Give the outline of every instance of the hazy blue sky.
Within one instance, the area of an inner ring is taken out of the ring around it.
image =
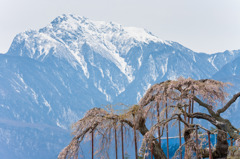
[[[58,16],[65,13],[72,13],[87,17],[94,20],[113,21],[124,25],[125,26],[133,26],[145,28],[160,38],[166,40],[171,40],[176,41],[195,51],[211,53],[225,50],[240,49],[240,0],[0,0],[0,52],[5,53],[8,49],[13,39],[16,34],[29,29],[38,29],[45,26]]]

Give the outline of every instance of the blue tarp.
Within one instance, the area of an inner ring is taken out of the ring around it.
[[[172,158],[179,147],[179,137],[169,137],[169,157]],[[200,138],[204,139],[205,142],[203,142],[203,148],[208,147],[208,138],[207,134],[201,135],[199,133],[199,145],[200,143]],[[161,145],[163,150],[166,155],[167,153],[167,140],[166,138],[162,138],[161,141],[162,144]],[[211,134],[210,137],[211,145],[214,146],[215,146],[217,139],[217,134]],[[151,159],[151,152],[149,150],[148,154],[150,154],[144,158],[146,159]],[[182,136],[181,140],[182,144],[184,143],[184,139]],[[184,148],[183,146],[182,155],[183,157],[184,155]],[[154,157],[152,158],[154,159]]]

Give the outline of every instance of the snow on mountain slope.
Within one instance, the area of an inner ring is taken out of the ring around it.
[[[221,53],[217,53],[209,55],[207,54],[202,54],[202,58],[206,60],[211,63],[212,66],[218,71],[226,64],[232,61],[236,58],[240,56],[240,50],[227,50]]]
[[[70,133],[69,128],[73,122],[77,121],[82,116],[85,111],[94,106],[99,106],[102,104],[107,104],[104,95],[93,86],[86,87],[87,83],[81,79],[84,75],[82,76],[75,70],[71,66],[59,61],[57,66],[47,63],[42,63],[29,58],[4,55],[0,55],[0,122],[0,137],[1,143],[7,144],[7,152],[17,156],[18,159],[31,158],[56,158],[57,154],[66,144],[70,139]],[[0,156],[6,156],[4,153]],[[44,155],[40,154],[44,151]],[[1,122],[2,121],[9,121],[7,122]]]
[[[34,59],[43,60],[50,53],[60,57],[68,59],[69,63],[76,67],[76,61],[78,65],[80,65],[86,77],[89,78],[89,74],[87,64],[82,54],[81,49],[84,44],[86,44],[95,52],[99,53],[103,57],[115,64],[126,77],[130,83],[134,78],[133,73],[132,66],[128,64],[124,57],[129,51],[132,47],[137,46],[141,44],[147,44],[150,42],[159,42],[163,43],[165,42],[156,37],[151,34],[145,30],[140,28],[128,27],[124,27],[118,24],[112,22],[108,23],[101,21],[93,21],[88,19],[84,17],[80,17],[75,15],[62,15],[53,20],[49,25],[43,28],[38,31],[28,31],[20,34],[16,37],[10,50],[8,54],[12,54],[12,52],[15,52],[14,47],[19,44],[24,43],[27,54],[24,55]],[[22,57],[22,52],[17,53]]]
[[[28,31],[18,34],[15,38],[7,54],[17,56],[26,56],[42,62],[51,61],[54,56],[58,59],[65,60],[76,70],[83,72],[85,81],[93,81],[89,85],[94,85],[99,91],[103,93],[108,101],[113,102],[114,98],[126,90],[126,88],[139,74],[142,64],[152,62],[157,63],[156,67],[158,71],[155,72],[152,82],[145,80],[142,93],[152,84],[158,81],[169,79],[173,79],[181,76],[197,78],[209,77],[217,71],[222,66],[229,61],[229,57],[225,58],[224,64],[221,62],[222,54],[210,55],[201,55],[194,52],[175,42],[169,41],[164,41],[153,35],[144,29],[132,27],[126,27],[112,22],[94,21],[84,17],[69,14],[60,16],[55,19],[48,25],[38,31]],[[149,59],[151,53],[156,53],[151,56],[152,60]]]
[[[138,102],[138,101],[143,95],[148,88],[152,85],[169,79],[174,80],[181,76],[188,78],[189,77],[196,79],[209,78],[217,71],[207,60],[201,58],[201,54],[196,53],[188,49],[177,43],[173,42],[168,42],[172,45],[168,45],[152,43],[148,45],[133,49],[130,51],[137,52],[142,52],[141,60],[143,64],[139,68],[136,74],[136,79],[131,83],[127,86],[126,90],[117,97],[117,101],[129,104],[133,104]],[[136,56],[130,61],[136,61]]]
[[[226,82],[231,82],[229,83],[233,84],[234,88],[238,88],[234,90],[233,88],[230,93],[232,94],[237,92],[235,91],[239,91],[240,84],[239,80],[240,82],[240,58],[239,56],[232,61],[223,66],[216,74],[214,74],[212,78],[214,78],[214,79]]]
[[[94,78],[93,81],[94,86],[100,91],[105,94],[107,100],[112,102],[112,94],[117,95],[124,91],[127,84],[131,83],[135,77],[134,73],[136,69],[129,59],[129,53],[132,48],[138,46],[147,45],[152,42],[156,43],[169,45],[169,43],[160,39],[143,29],[131,27],[124,27],[118,24],[112,22],[108,23],[100,21],[93,21],[86,18],[73,15],[62,15],[53,20],[49,25],[37,31],[27,31],[19,34],[15,37],[7,55],[20,56],[26,56],[39,61],[44,62],[48,61],[52,62],[54,60],[48,60],[54,57],[58,59],[65,60],[75,69],[84,73],[85,79]],[[101,73],[101,77],[96,78],[95,75]],[[134,52],[132,56],[138,56],[138,53]],[[107,87],[107,83],[111,83],[111,87]],[[112,77],[114,73],[119,77]],[[102,77],[102,81],[98,79]]]

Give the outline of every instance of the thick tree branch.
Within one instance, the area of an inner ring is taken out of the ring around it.
[[[202,106],[207,109],[209,113],[213,116],[216,115],[214,111],[213,110],[213,106],[209,105],[210,104],[205,103],[195,96],[193,98],[194,102],[195,101],[201,106]]]
[[[219,115],[224,112],[237,100],[240,95],[240,92],[236,94],[231,98],[233,99],[229,100],[223,108],[217,110],[217,115]]]
[[[110,120],[114,120],[125,123],[131,127],[133,128],[134,126],[132,122],[126,119],[120,119],[119,115],[114,115],[116,116],[107,117],[103,116],[102,115],[103,119],[105,117],[105,118]]]
[[[135,126],[132,124],[133,123],[127,120],[123,119],[119,121],[125,123],[128,125],[133,128]]]
[[[198,112],[194,112],[196,113],[192,113],[188,114],[187,112],[187,116],[191,118],[204,119],[208,121],[214,125],[217,126],[218,124],[215,118],[207,114]]]

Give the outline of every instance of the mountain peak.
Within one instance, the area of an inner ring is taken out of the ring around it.
[[[51,23],[52,25],[59,24],[63,22],[75,21],[79,21],[83,22],[89,19],[83,16],[79,16],[74,14],[63,14],[59,16],[54,19]]]
[[[132,67],[126,61],[125,57],[133,47],[138,46],[146,45],[152,42],[157,43],[164,43],[170,45],[169,43],[162,40],[152,34],[145,29],[141,28],[133,27],[126,27],[114,22],[94,21],[82,16],[71,14],[64,14],[54,19],[50,24],[43,28],[38,31],[25,32],[18,35],[13,42],[11,47],[9,53],[16,53],[14,46],[20,46],[26,48],[23,50],[27,50],[24,55],[20,51],[18,55],[23,56],[28,56],[32,58],[40,60],[44,60],[50,52],[54,56],[66,59],[71,65],[75,66],[81,66],[87,78],[89,75],[87,67],[87,63],[84,59],[82,51],[84,44],[88,45],[91,50],[99,54],[106,59],[112,62],[120,69],[122,73],[126,75],[130,83],[134,79]]]
[[[90,36],[96,36],[99,38],[104,37],[108,37],[109,40],[116,39],[116,37],[125,38],[121,41],[126,41],[126,39],[129,43],[129,39],[131,39],[135,42],[146,43],[152,42],[150,41],[157,42],[164,42],[164,41],[155,36],[151,33],[145,29],[141,28],[133,27],[129,27],[121,26],[123,25],[110,21],[112,22],[97,21],[91,20],[83,16],[80,16],[72,14],[64,14],[60,16],[59,16],[52,21],[50,25],[46,26],[48,27],[42,29],[49,29],[54,28],[60,30],[82,34]]]

